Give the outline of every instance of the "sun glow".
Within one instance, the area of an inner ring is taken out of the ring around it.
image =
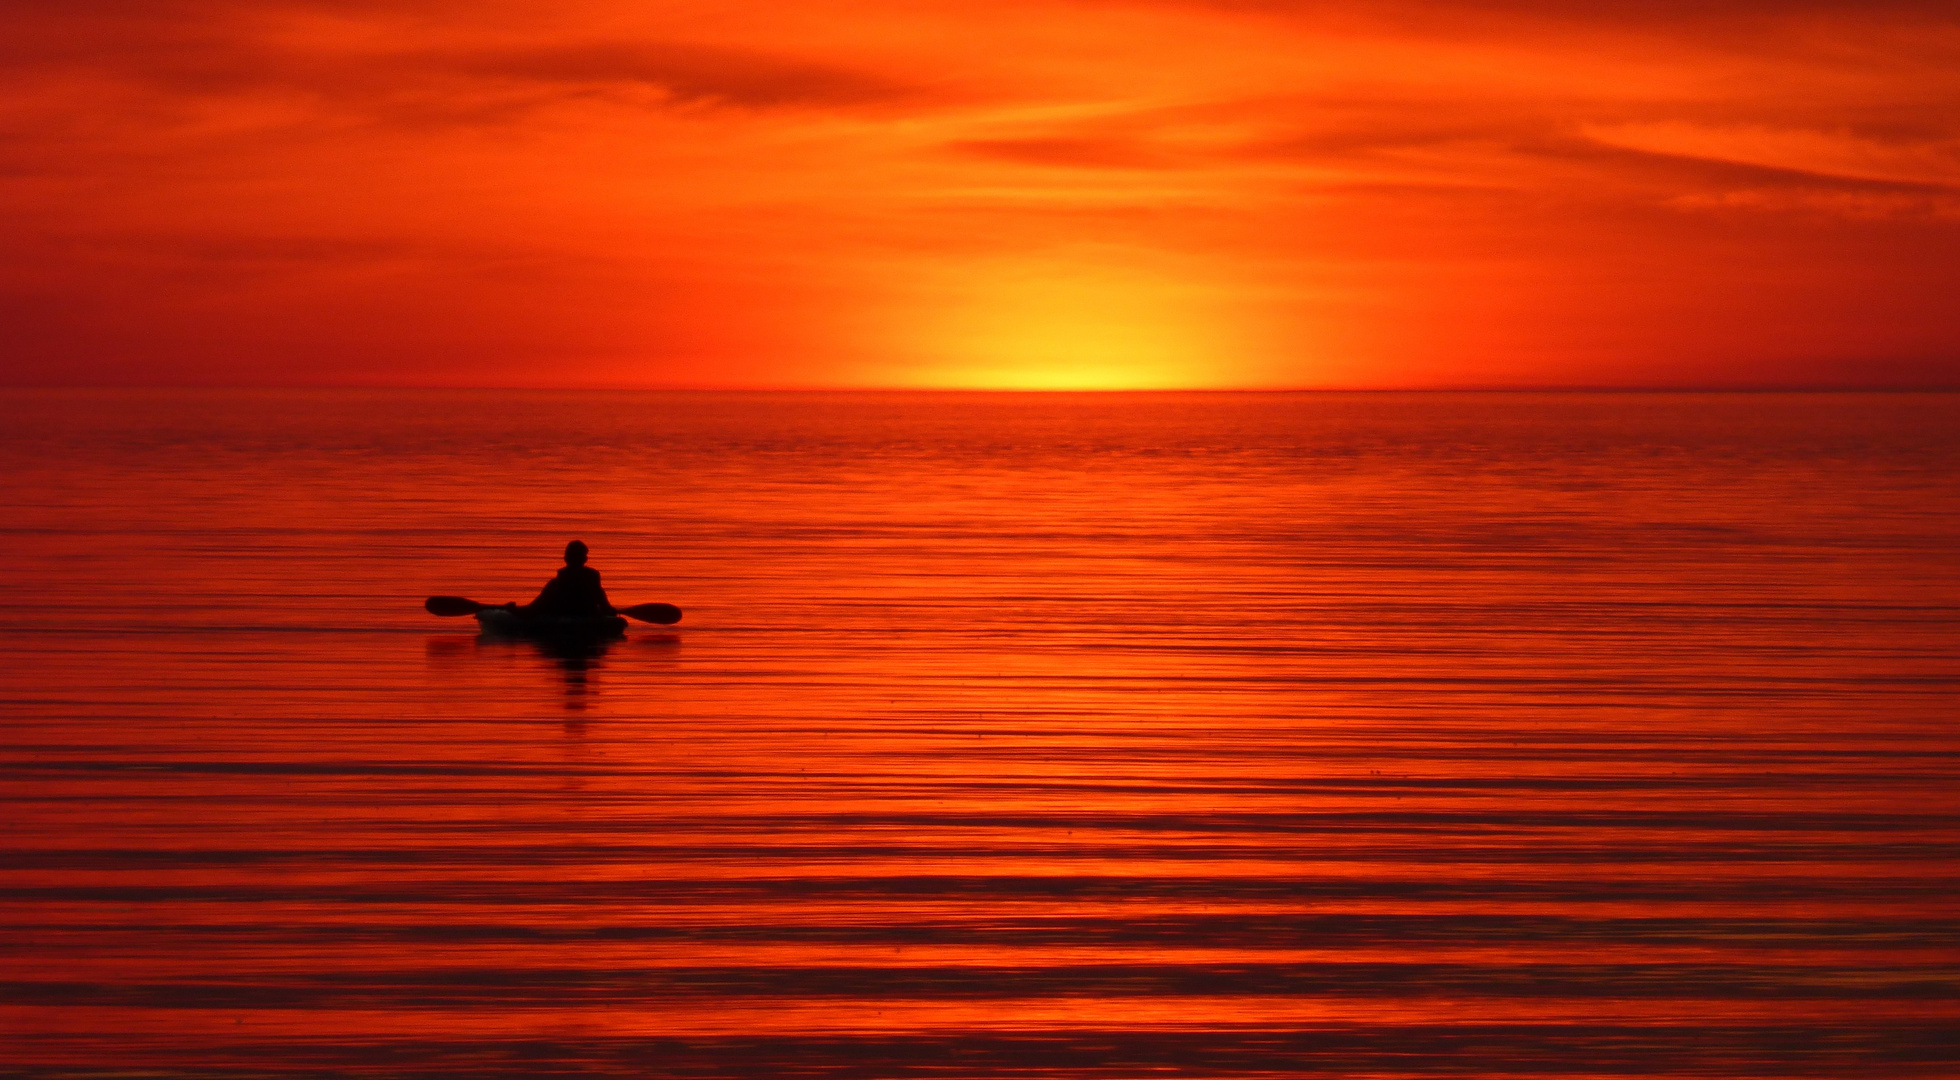
[[[959,286],[964,298],[931,323],[923,350],[938,360],[917,374],[917,385],[981,389],[1078,390],[1148,389],[1213,386],[1229,381],[1234,364],[1231,319],[1217,309],[1217,288],[1142,269],[1103,263],[1046,262],[979,267]]]

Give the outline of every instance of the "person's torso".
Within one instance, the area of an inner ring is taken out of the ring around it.
[[[596,590],[600,584],[600,573],[589,566],[578,566],[568,565],[559,569],[557,576],[566,588],[580,590]]]

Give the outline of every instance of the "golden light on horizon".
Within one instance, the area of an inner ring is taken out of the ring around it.
[[[1112,253],[1098,258],[1054,258],[994,261],[969,268],[957,288],[965,295],[937,317],[924,320],[918,352],[932,358],[914,371],[911,385],[939,388],[1029,390],[1134,390],[1213,387],[1221,384],[1221,373],[1233,371],[1244,338],[1231,315],[1219,309],[1219,286],[1175,276],[1159,267],[1121,264]]]

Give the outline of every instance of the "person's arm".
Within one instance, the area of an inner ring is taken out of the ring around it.
[[[601,583],[598,572],[594,570],[592,582],[597,608],[603,613],[609,615],[616,615],[617,611],[610,602],[608,597]]]

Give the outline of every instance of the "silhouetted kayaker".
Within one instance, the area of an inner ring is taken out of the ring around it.
[[[610,616],[616,613],[602,586],[599,572],[587,566],[588,548],[583,542],[575,540],[568,544],[564,554],[566,564],[531,603],[522,609],[527,614],[556,617]]]

